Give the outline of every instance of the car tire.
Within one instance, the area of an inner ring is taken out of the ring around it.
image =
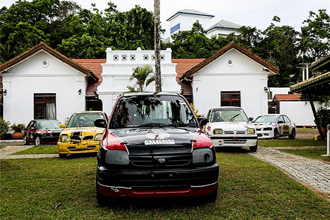
[[[40,144],[41,146],[41,140],[39,136],[37,137],[36,137],[35,141],[35,145],[39,146]]]
[[[277,129],[275,129],[274,132],[274,139],[279,139],[279,133]]]
[[[23,144],[25,145],[29,145],[29,143],[27,141],[27,137],[25,135],[23,139]]]
[[[258,145],[254,145],[256,146],[249,147],[251,153],[252,152],[256,152],[258,147]]]
[[[66,158],[66,154],[59,154],[59,158],[64,159],[62,158]]]
[[[200,197],[203,202],[210,203],[214,203],[216,200],[217,197],[218,185],[214,191],[210,193],[205,195],[201,195]]]
[[[96,192],[97,202],[99,206],[103,207],[107,205],[108,205],[109,201],[108,197],[107,197],[103,195],[99,192],[98,184],[96,181]]]
[[[295,129],[293,129],[291,134],[289,135],[289,139],[295,139],[296,135],[296,133]]]

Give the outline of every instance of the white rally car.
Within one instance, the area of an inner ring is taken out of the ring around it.
[[[215,148],[226,147],[249,147],[250,151],[253,152],[257,151],[257,134],[254,125],[249,122],[250,120],[246,115],[243,109],[239,107],[219,107],[210,109],[207,115],[207,119],[208,123],[204,127],[204,131],[211,139],[213,143]]]
[[[290,139],[295,139],[296,133],[296,125],[293,123],[291,121],[286,115],[276,114],[266,114],[268,115],[263,115],[259,116],[255,119],[254,124],[256,128],[258,136],[259,139],[263,139],[270,138],[277,139],[281,136],[289,136]]]

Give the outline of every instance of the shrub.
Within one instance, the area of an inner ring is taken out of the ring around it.
[[[7,122],[3,119],[1,117],[0,122],[0,137],[5,135],[8,131],[9,130],[9,126],[10,122],[8,120]]]
[[[25,127],[25,125],[23,124],[16,124],[18,125],[14,124],[11,126],[12,127],[10,128],[16,132],[21,132]]]

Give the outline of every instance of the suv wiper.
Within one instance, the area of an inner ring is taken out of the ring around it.
[[[231,121],[235,118],[241,114],[237,114],[235,115],[231,118],[228,120]]]

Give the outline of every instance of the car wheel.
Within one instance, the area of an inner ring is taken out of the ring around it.
[[[279,133],[277,129],[275,130],[274,131],[274,139],[279,139]]]
[[[295,139],[296,135],[296,133],[295,129],[293,129],[291,134],[289,135],[289,139]]]
[[[60,159],[65,158],[66,158],[66,154],[59,154],[59,158],[62,158]]]
[[[41,144],[41,140],[40,137],[36,137],[35,141],[35,145],[37,145],[37,146]]]
[[[25,135],[23,139],[23,144],[25,145],[29,145],[29,143],[27,141],[27,137]]]
[[[96,181],[96,190],[97,196],[96,194],[97,198],[97,201],[100,207],[101,205],[102,207],[108,205],[109,200],[108,199],[107,197],[103,195],[99,192],[98,184]]]
[[[256,146],[249,147],[251,153],[252,152],[256,152],[257,150],[258,145],[254,145]]]
[[[201,195],[200,197],[202,200],[203,201],[209,203],[214,203],[216,201],[217,195],[218,185],[214,191],[210,193],[205,195]]]

